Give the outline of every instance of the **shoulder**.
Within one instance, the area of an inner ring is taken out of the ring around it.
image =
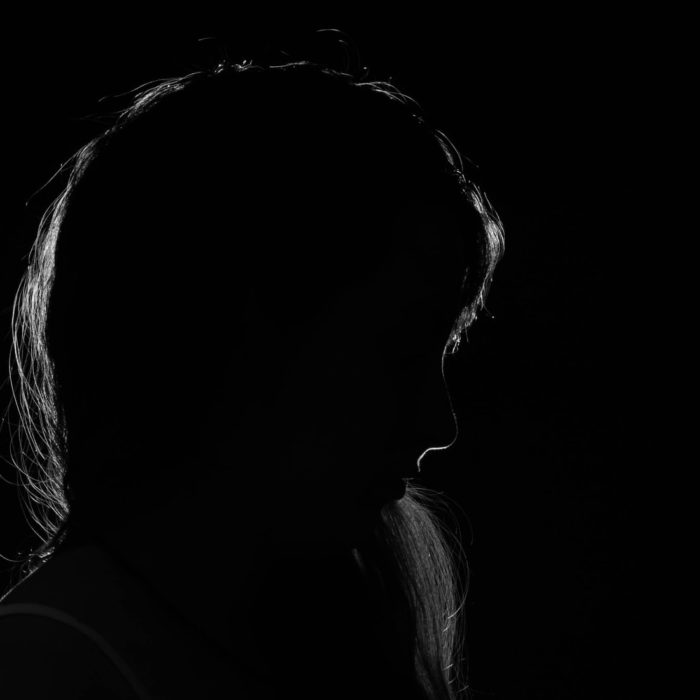
[[[134,699],[123,686],[122,681],[109,666],[109,661],[101,657],[99,649],[92,648],[89,639],[83,638],[80,632],[56,620],[41,616],[21,614],[17,615],[0,615],[0,686],[3,690],[3,697],[23,700],[48,698],[59,700],[71,698],[103,698],[109,700]],[[0,605],[0,611],[7,606]]]

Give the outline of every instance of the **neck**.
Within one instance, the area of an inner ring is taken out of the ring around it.
[[[290,652],[302,654],[301,659],[317,655],[309,646],[330,643],[328,625],[331,620],[339,634],[343,628],[342,618],[350,609],[348,601],[356,593],[351,582],[353,562],[351,550],[329,549],[321,553],[316,549],[276,541],[271,534],[251,525],[249,509],[239,509],[250,522],[237,522],[230,491],[218,488],[210,480],[163,501],[154,509],[104,536],[104,543],[144,585],[153,598],[170,610],[171,614],[215,653],[228,656],[262,683],[280,675],[280,655],[296,674],[304,671],[291,660]],[[242,533],[235,541],[231,533]],[[275,507],[268,503],[264,511]]]
[[[245,640],[243,612],[249,609],[245,603],[248,590],[253,586],[254,554],[258,544],[249,540],[235,543],[227,536],[228,528],[222,528],[223,503],[214,488],[205,493],[194,485],[190,493],[174,494],[163,500],[146,515],[139,515],[104,534],[101,539],[105,546],[143,585],[156,604],[167,607],[170,614],[208,645],[217,648],[217,653],[231,655],[254,669],[262,666],[256,657],[246,658],[252,651],[248,645],[240,643]]]

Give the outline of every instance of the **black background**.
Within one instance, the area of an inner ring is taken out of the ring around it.
[[[637,91],[648,46],[640,50],[634,24],[581,14],[515,17],[438,14],[380,22],[377,18],[325,18],[307,22],[183,21],[176,26],[117,28],[113,19],[82,28],[23,25],[7,35],[3,50],[3,168],[5,175],[0,242],[0,357],[9,355],[10,306],[38,220],[49,201],[43,194],[30,198],[68,157],[100,128],[80,118],[101,110],[97,98],[122,92],[151,79],[184,74],[204,65],[216,51],[198,37],[215,36],[227,44],[230,58],[240,61],[267,44],[298,51],[300,31],[336,26],[354,37],[372,79],[389,79],[419,102],[433,124],[446,132],[462,153],[480,166],[484,185],[506,228],[506,253],[496,272],[487,306],[494,318],[483,317],[470,331],[470,343],[447,375],[460,420],[460,439],[449,455],[425,464],[427,484],[444,490],[459,504],[471,574],[467,611],[471,685],[477,697],[505,699],[627,697],[636,678],[634,634],[636,613],[630,534],[632,469],[620,451],[622,399],[625,392],[624,321],[626,277],[621,253],[643,229],[635,214],[638,150]],[[0,553],[9,558],[36,542],[21,514],[14,488],[0,481]],[[0,588],[5,587],[10,564],[2,562]],[[5,406],[10,399],[6,384],[0,397]],[[13,478],[12,468],[4,464],[2,475]],[[7,431],[0,447],[7,457]]]

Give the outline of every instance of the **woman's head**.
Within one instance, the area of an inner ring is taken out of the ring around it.
[[[305,338],[307,327],[349,287],[370,280],[411,241],[413,209],[423,201],[436,212],[430,234],[439,241],[449,219],[467,265],[436,271],[449,280],[455,302],[442,295],[456,315],[473,313],[499,243],[485,226],[475,189],[460,179],[437,138],[390,91],[355,83],[348,77],[305,63],[265,69],[249,66],[190,76],[146,90],[107,132],[80,153],[54,232],[56,246],[46,325],[46,339],[70,463],[65,474],[72,514],[95,507],[95,515],[109,513],[108,504],[93,496],[96,483],[106,479],[113,494],[116,478],[130,489],[136,480],[145,495],[152,480],[162,485],[164,475],[177,473],[177,461],[197,457],[210,405],[225,406],[229,420],[244,413],[251,394],[268,402],[264,379],[272,388],[286,365],[288,344]],[[399,289],[383,286],[396,300],[408,301],[413,292],[410,275]],[[399,335],[384,341],[411,354],[417,339]],[[401,228],[393,224],[401,213],[409,225]],[[387,326],[394,320],[385,305]],[[253,352],[242,352],[250,340]]]
[[[292,538],[323,532],[356,545],[382,525],[378,508],[391,501],[386,532],[418,522],[416,502],[400,514],[401,477],[410,478],[423,451],[452,442],[456,427],[442,378],[442,354],[453,349],[481,306],[503,243],[499,221],[476,185],[465,177],[458,154],[446,138],[426,125],[416,104],[387,83],[365,82],[309,62],[275,66],[227,65],[146,87],[110,128],[75,154],[67,187],[44,218],[17,304],[18,395],[39,471],[47,481],[28,484],[47,503],[43,523],[50,535],[108,528],[123,514],[125,498],[142,514],[162,487],[225,474],[230,488],[257,489],[295,520],[286,532]],[[417,545],[407,534],[400,571]]]

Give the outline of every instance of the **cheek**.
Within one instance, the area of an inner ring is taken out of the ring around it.
[[[412,446],[424,439],[426,430],[435,421],[450,421],[451,413],[448,397],[442,375],[442,350],[412,357],[400,357],[387,359],[386,379],[396,403],[395,416],[400,425],[400,433]]]
[[[353,366],[345,365],[347,369],[339,374],[319,388],[321,399],[318,404],[325,407],[319,417],[323,424],[326,433],[333,438],[337,450],[355,457],[365,451],[380,449],[386,441],[394,437],[400,426],[401,403],[393,385],[381,366],[375,362],[358,363]]]
[[[383,363],[372,348],[351,347],[346,344],[341,350],[319,357],[317,361],[305,361],[285,385],[276,406],[276,419],[288,432],[288,439],[309,448],[326,450],[334,462],[357,461],[364,453],[383,449],[384,443],[396,441],[396,436],[401,426],[401,401]]]
[[[338,378],[337,405],[339,413],[343,417],[342,432],[349,439],[354,439],[358,446],[378,448],[381,442],[395,436],[400,425],[401,397],[396,391],[395,384],[386,371],[384,364],[378,360],[375,354],[350,367],[343,377]]]

